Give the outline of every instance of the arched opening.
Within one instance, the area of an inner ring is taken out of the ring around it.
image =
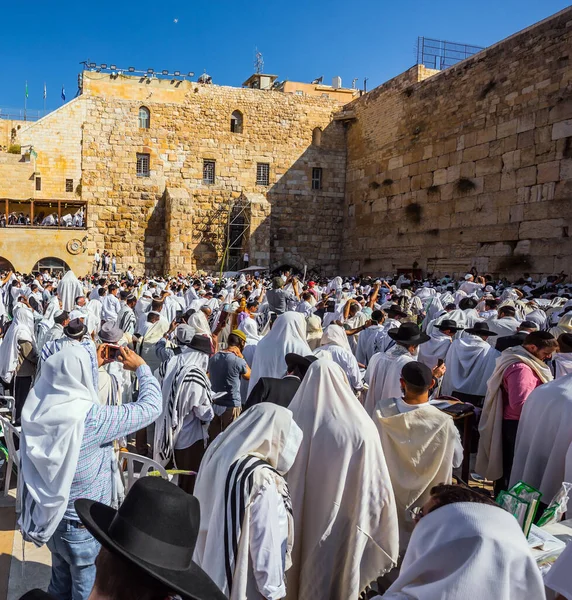
[[[47,258],[40,259],[35,265],[33,269],[34,272],[43,272],[47,270],[52,273],[59,272],[65,272],[71,269],[70,268],[65,261],[56,257],[45,257]]]
[[[322,129],[319,127],[317,127],[313,130],[312,135],[312,145],[316,146],[320,146],[321,145],[322,135]]]
[[[0,273],[5,272],[14,271],[14,268],[12,264],[9,260],[5,258],[0,256]]]
[[[150,125],[150,110],[142,105],[139,109],[139,128],[144,129],[149,129]]]
[[[240,110],[236,110],[231,114],[230,131],[233,133],[243,133],[243,115]]]

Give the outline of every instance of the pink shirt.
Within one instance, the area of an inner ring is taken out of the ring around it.
[[[503,412],[503,418],[509,420],[519,420],[524,403],[531,392],[543,382],[530,367],[521,362],[519,362],[509,366],[504,372],[503,377],[502,391],[504,411]]]

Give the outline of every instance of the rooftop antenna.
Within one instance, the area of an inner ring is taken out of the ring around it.
[[[263,56],[261,52],[260,53],[256,47],[255,50],[255,59],[254,63],[255,71],[256,74],[260,74],[263,73],[264,69],[264,63]]]
[[[353,78],[352,83],[352,89],[356,89],[356,84],[358,80],[358,78]]]

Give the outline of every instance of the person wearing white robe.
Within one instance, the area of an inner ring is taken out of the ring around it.
[[[68,271],[57,285],[57,294],[61,301],[62,309],[70,313],[74,309],[76,298],[83,295],[84,293],[83,287],[75,275],[72,271]]]
[[[64,328],[70,321],[70,315],[65,311],[57,311],[54,315],[54,324],[42,338],[41,344],[37,342],[37,352],[40,354],[45,344],[61,338],[65,335]]]
[[[491,504],[472,501],[443,504],[422,517],[415,528],[403,560],[398,578],[382,596],[375,596],[372,600],[458,600],[472,597],[476,600],[546,600],[542,577],[516,519],[505,510]]]
[[[357,392],[363,388],[362,378],[357,360],[351,352],[347,335],[344,329],[338,325],[332,324],[327,327],[322,336],[321,345],[314,353],[317,357],[322,352],[329,352],[333,361],[337,363],[344,371],[353,390]]]
[[[518,427],[514,457],[509,486],[521,480],[534,487],[542,493],[542,501],[547,505],[559,490],[564,480],[565,472],[566,453],[572,442],[572,373],[540,386],[531,392],[524,404]]]
[[[517,332],[520,322],[515,317],[515,307],[505,305],[500,307],[498,313],[498,318],[492,318],[487,321],[488,328],[499,336],[501,337],[513,335]],[[496,344],[496,337],[490,337],[487,342],[493,346]]]
[[[257,345],[254,356],[247,397],[261,377],[267,377],[282,378],[286,373],[285,355],[289,353],[295,353],[305,357],[312,353],[306,341],[306,322],[302,314],[293,312],[287,312],[278,316],[271,330]]]
[[[401,396],[401,390],[400,377],[403,366],[410,361],[417,360],[419,345],[428,341],[430,337],[426,334],[419,331],[418,327],[413,323],[404,323],[399,327],[388,331],[389,338],[396,344],[384,353],[378,353],[373,356],[366,371],[365,379],[369,387],[365,400],[364,407],[368,414],[373,415],[376,401]]]
[[[284,477],[294,461],[302,440],[302,432],[294,421],[290,410],[271,403],[260,403],[250,408],[215,439],[206,452],[197,478],[194,493],[201,505],[200,527],[193,559],[203,568],[230,600],[277,600],[286,596],[285,573],[291,565],[291,553],[294,542],[294,528],[289,490]]]
[[[431,369],[435,368],[441,359],[443,362],[450,347],[454,337],[457,332],[462,330],[454,320],[446,319],[436,326],[434,330],[431,334],[431,339],[419,347],[418,361],[426,365]]]
[[[373,418],[379,433],[392,482],[397,506],[400,529],[400,547],[405,550],[415,523],[408,514],[412,507],[421,507],[428,501],[431,488],[439,483],[451,484],[453,468],[460,467],[463,459],[463,448],[458,431],[451,417],[429,403],[429,391],[433,384],[432,370],[421,362],[411,361],[403,367],[400,380],[403,392],[403,397],[380,400],[376,402]]]
[[[374,310],[371,316],[372,325],[360,333],[356,350],[356,358],[359,363],[367,367],[373,355],[378,352],[381,352],[385,344],[383,338],[387,338],[387,330],[384,324],[385,316],[381,310]]]
[[[287,476],[291,494],[296,536],[292,558],[293,564],[287,575],[288,600],[348,600],[357,598],[368,584],[395,566],[398,555],[398,528],[396,506],[388,471],[375,425],[353,394],[342,369],[330,359],[321,358],[311,365],[289,407],[304,436],[297,457]]]
[[[569,311],[559,318],[557,326],[551,328],[549,331],[555,338],[558,338],[561,334],[566,333],[572,333],[572,311]]]
[[[320,317],[313,315],[308,317],[306,323],[307,323],[306,336],[306,340],[309,346],[312,351],[319,347],[323,333],[323,330]]]
[[[252,369],[253,360],[257,344],[263,338],[258,333],[258,329],[256,319],[249,317],[242,321],[242,322],[238,327],[239,330],[244,332],[246,336],[246,344],[242,352],[243,357],[247,364]],[[240,383],[242,403],[244,404],[247,399],[248,387],[249,381],[241,377]]]
[[[450,396],[457,392],[485,398],[487,382],[494,370],[496,360],[500,353],[487,343],[488,336],[493,334],[484,323],[477,323],[474,328],[465,331],[463,337],[452,342],[445,358],[446,369],[441,386],[441,395]]]

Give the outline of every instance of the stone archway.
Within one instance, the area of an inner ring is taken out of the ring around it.
[[[14,268],[10,260],[7,259],[1,256],[0,257],[0,273],[3,272],[14,271]]]
[[[34,266],[32,270],[35,272],[37,271],[41,272],[42,271],[48,270],[52,272],[62,271],[65,272],[71,269],[64,260],[56,257],[46,257],[39,260]]]

